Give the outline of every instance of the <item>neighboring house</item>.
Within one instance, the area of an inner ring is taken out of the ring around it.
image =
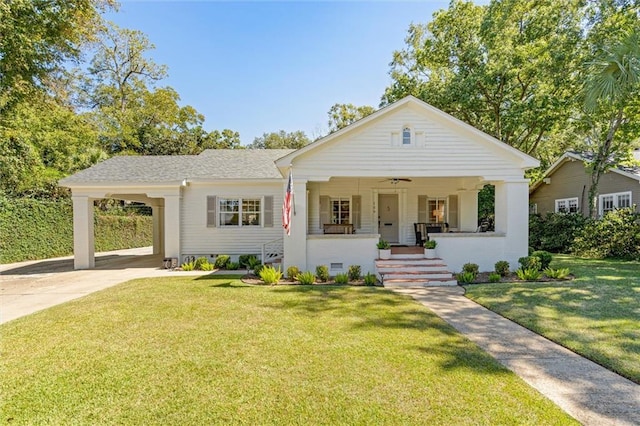
[[[407,97],[299,150],[208,150],[197,156],[115,157],[62,180],[61,185],[71,188],[73,201],[75,268],[80,269],[94,267],[93,218],[93,200],[106,197],[142,202],[152,207],[154,220],[154,252],[183,262],[187,256],[258,254],[283,256],[283,266],[296,265],[302,270],[312,270],[318,265],[329,265],[332,273],[345,272],[349,265],[361,265],[363,273],[374,271],[374,261],[377,256],[376,244],[381,236],[394,244],[415,245],[414,222],[448,223],[450,232],[437,234],[438,253],[454,271],[467,262],[479,263],[481,270],[492,270],[497,260],[508,260],[514,268],[518,258],[528,253],[528,182],[523,172],[540,164],[537,160],[413,97]],[[478,233],[478,192],[486,183],[495,185],[495,232]],[[290,168],[293,172],[294,210],[289,237],[282,228],[281,211]]]
[[[592,154],[573,152],[569,151],[560,157],[545,173],[542,179],[530,187],[530,212],[545,214],[549,212],[579,212],[587,217],[589,213],[589,202],[590,176],[586,165],[593,159]],[[614,209],[628,207],[640,204],[640,167],[614,166],[601,176],[598,187],[598,196],[597,207],[599,216]],[[634,155],[640,161],[640,151],[635,150]]]

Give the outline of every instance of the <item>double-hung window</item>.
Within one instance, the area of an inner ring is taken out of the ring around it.
[[[331,223],[336,224],[346,224],[350,223],[350,198],[331,198]]]
[[[446,198],[429,198],[428,203],[427,209],[428,217],[428,222],[435,223],[443,223],[448,221],[447,218],[446,206],[447,202]]]
[[[630,191],[626,192],[617,193],[609,194],[603,194],[599,196],[599,211],[600,217],[607,213],[615,209],[630,207],[632,204],[632,195]]]
[[[261,198],[218,198],[219,226],[223,227],[228,226],[261,226]]]
[[[555,212],[566,213],[574,213],[578,212],[578,197],[573,197],[575,198],[557,199],[555,201]]]

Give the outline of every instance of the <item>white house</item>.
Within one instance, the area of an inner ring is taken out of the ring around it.
[[[152,207],[154,220],[154,252],[183,261],[186,256],[204,256],[252,254],[281,257],[285,267],[296,264],[301,270],[312,270],[318,265],[330,265],[332,274],[345,271],[349,265],[359,264],[364,272],[374,272],[379,237],[396,244],[412,246],[417,242],[413,223],[448,224],[441,233],[430,235],[438,241],[438,254],[456,272],[466,262],[478,263],[481,270],[492,270],[496,261],[505,259],[515,266],[519,257],[526,256],[528,247],[528,180],[524,178],[524,171],[539,165],[537,160],[411,96],[390,105],[359,121],[298,150],[208,150],[197,156],[115,157],[62,180],[61,185],[71,188],[73,201],[75,268],[80,269],[94,267],[93,200],[108,197],[142,202]],[[486,184],[495,184],[495,232],[478,232],[478,191]],[[282,229],[281,212],[289,170],[293,173],[294,207],[290,236]]]

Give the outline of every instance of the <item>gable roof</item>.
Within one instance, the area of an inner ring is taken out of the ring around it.
[[[156,156],[116,156],[61,180],[59,185],[68,187],[89,185],[114,184],[166,184],[177,183],[187,180],[205,180],[254,179],[279,179],[283,177],[275,165],[274,160],[288,154],[293,150],[287,149],[261,150],[255,149],[209,149],[198,155]]]
[[[509,145],[442,111],[413,96],[409,95],[400,100],[388,105],[361,119],[304,147],[292,152],[276,161],[277,166],[282,170],[290,165],[295,158],[308,152],[313,151],[345,135],[359,130],[370,123],[390,114],[399,109],[410,105],[422,110],[427,113],[435,116],[442,120],[451,127],[456,127],[461,128],[469,132],[477,138],[493,146],[510,154],[521,162],[522,169],[534,168],[539,166],[538,160]]]
[[[543,179],[550,176],[566,162],[576,160],[584,162],[591,162],[594,158],[594,154],[589,152],[585,152],[567,151],[546,170],[540,180],[531,185],[529,192],[532,193],[543,183]],[[617,165],[607,170],[613,172],[614,172],[626,177],[636,180],[640,183],[640,167],[627,166]]]

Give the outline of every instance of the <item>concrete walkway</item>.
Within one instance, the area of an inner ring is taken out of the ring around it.
[[[96,268],[88,270],[73,270],[73,256],[0,265],[0,324],[89,294],[135,278],[171,276],[176,276],[177,272],[162,269],[162,256],[153,255],[151,247],[96,253]],[[179,272],[180,276],[191,275],[204,275],[212,272],[194,271],[190,272]]]
[[[640,425],[640,386],[576,354],[485,308],[466,298],[462,287],[433,287],[416,289],[396,289],[398,293],[410,295],[435,313],[572,416],[585,425]]]

